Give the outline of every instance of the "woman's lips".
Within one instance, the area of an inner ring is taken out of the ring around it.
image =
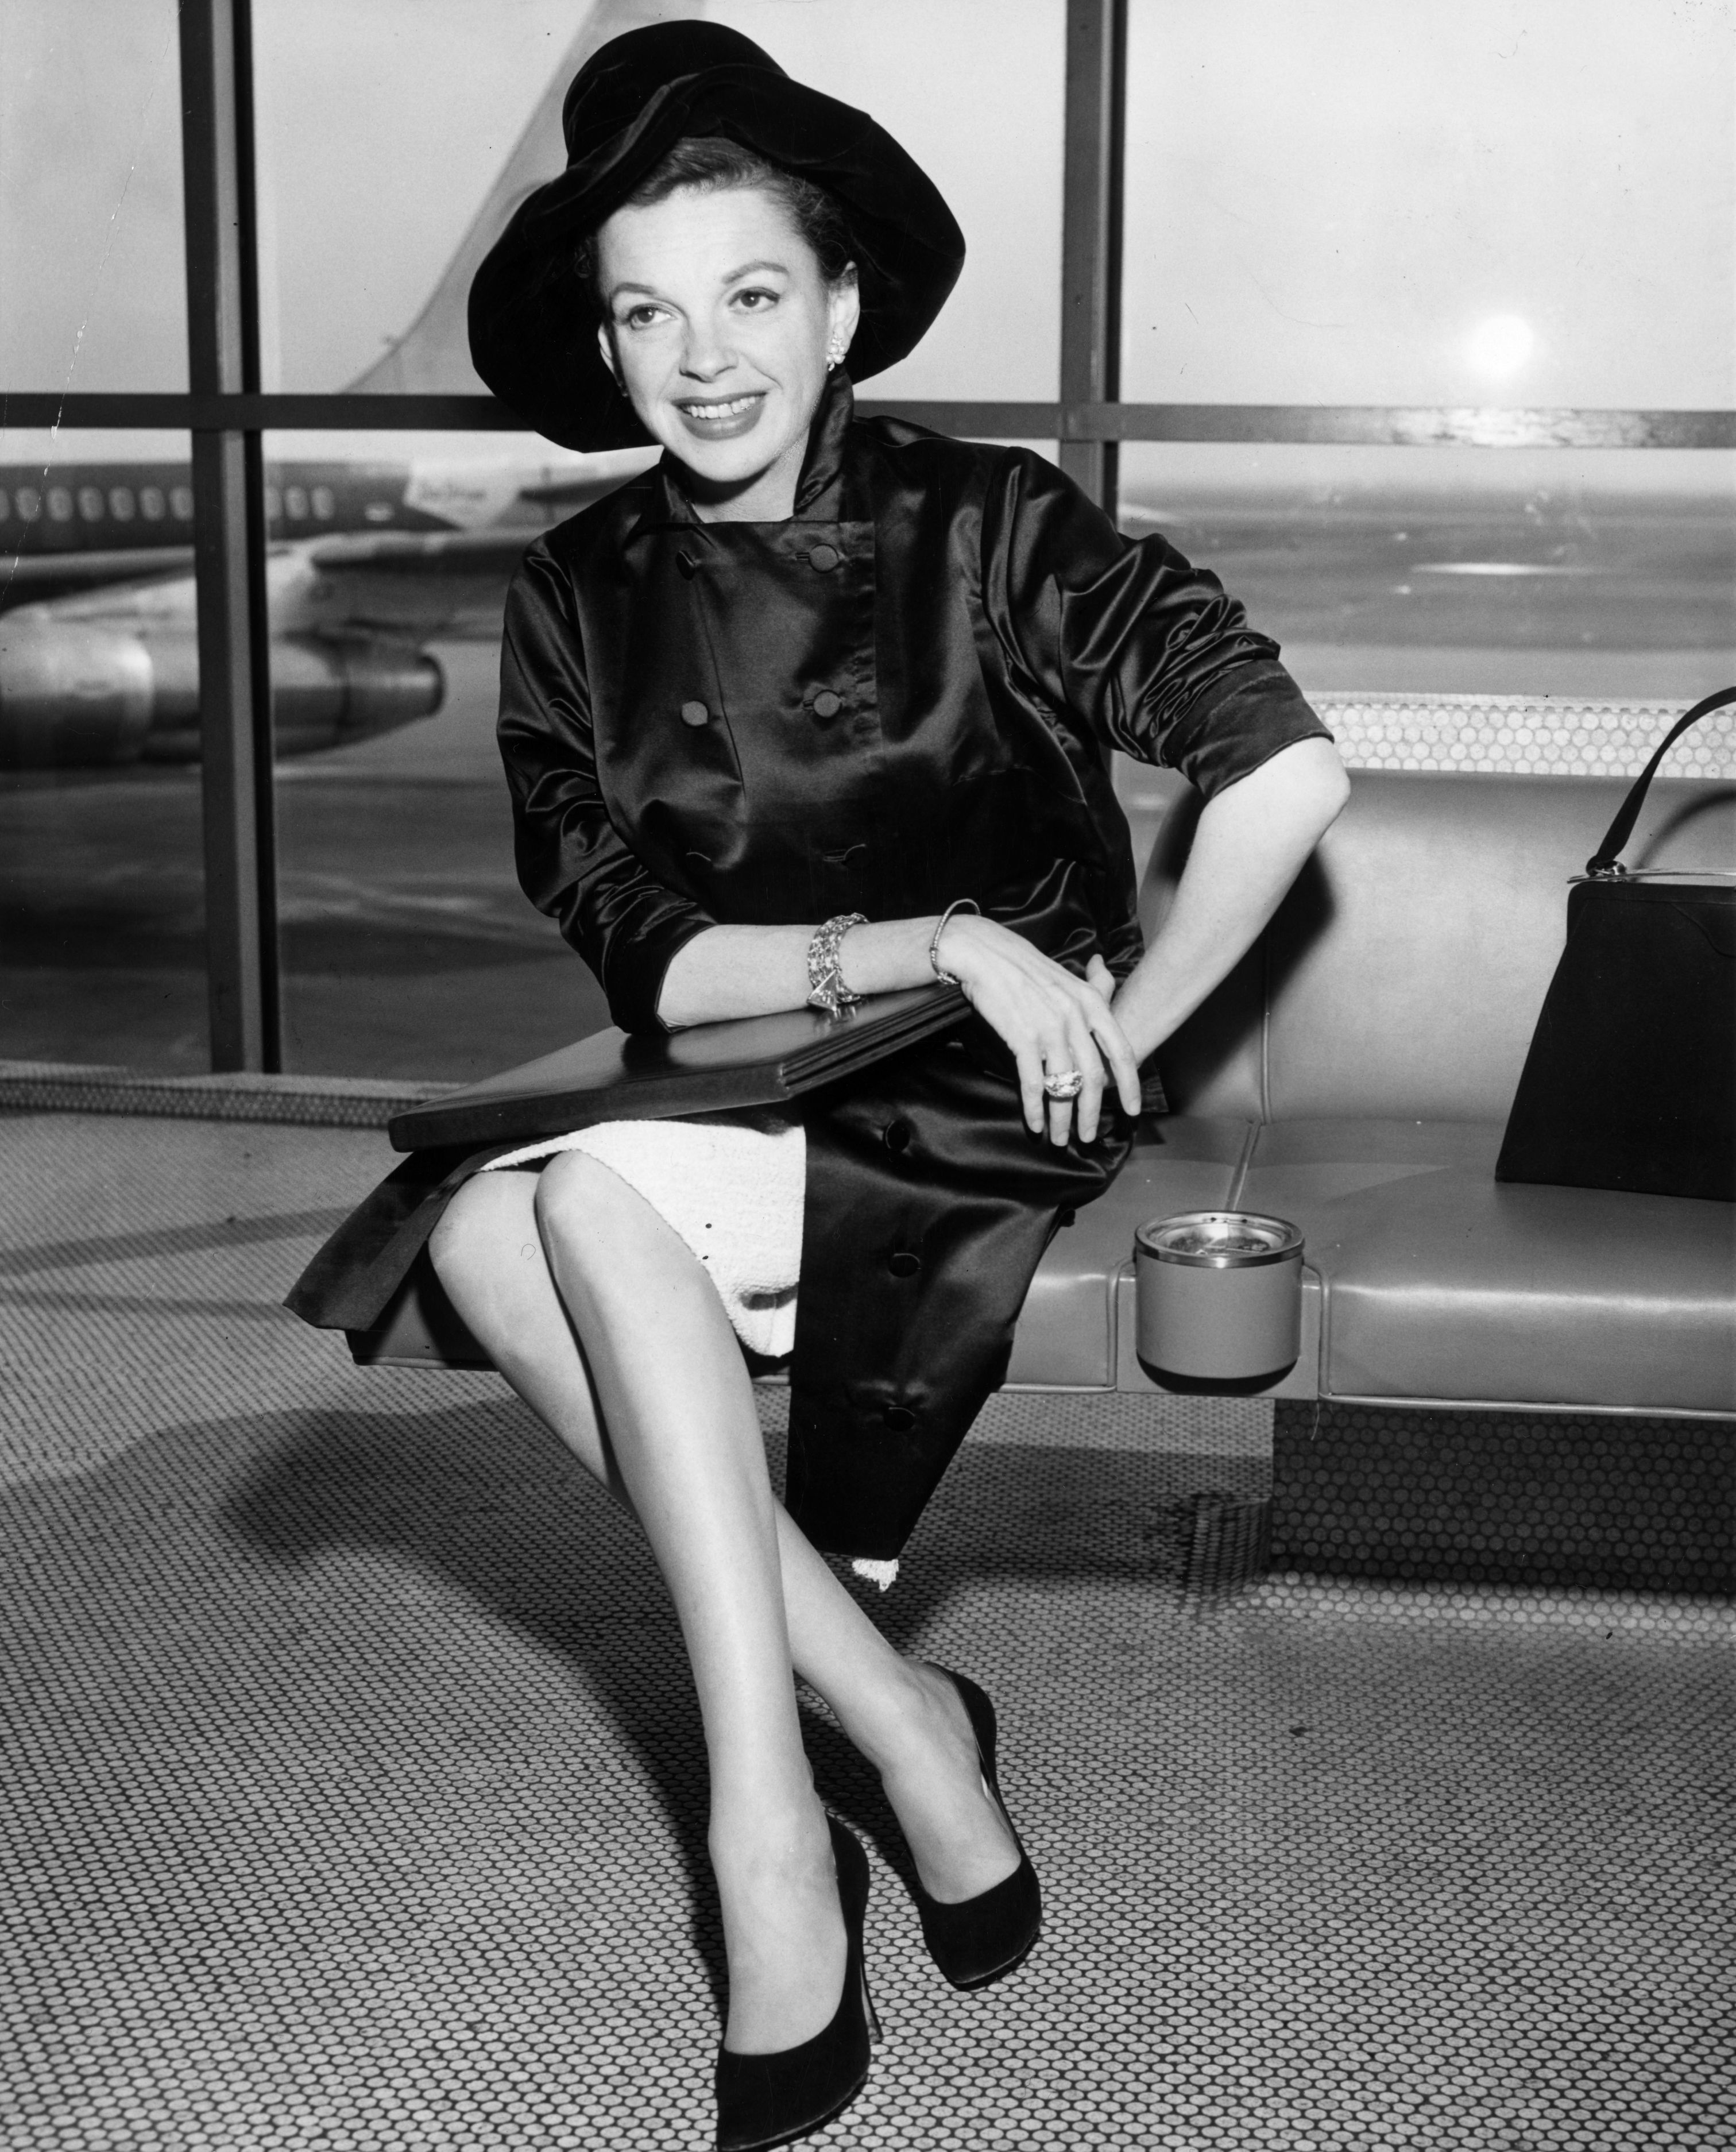
[[[764,402],[765,392],[752,392],[730,398],[683,399],[675,404],[688,432],[697,438],[713,439],[731,439],[748,433],[756,424]]]

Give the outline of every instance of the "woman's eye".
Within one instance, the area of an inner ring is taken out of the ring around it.
[[[633,328],[642,328],[648,326],[661,314],[662,309],[647,303],[630,308],[624,316],[625,325]]]
[[[768,290],[751,288],[735,294],[737,304],[754,311],[764,310],[764,307],[774,304],[778,295]]]

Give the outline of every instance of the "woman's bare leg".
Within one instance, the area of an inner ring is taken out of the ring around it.
[[[790,1659],[797,1673],[825,1698],[854,1743],[880,1771],[926,1889],[942,1901],[964,1900],[997,1881],[1016,1865],[1016,1852],[981,1784],[971,1726],[952,1686],[921,1662],[904,1658],[891,1647],[779,1504],[772,1504]],[[596,1478],[627,1501],[583,1355],[547,1264],[535,1211],[536,1176],[510,1171],[476,1176],[460,1190],[436,1232],[431,1251],[448,1293],[505,1379]],[[740,1358],[729,1333],[734,1381],[745,1385]],[[693,1269],[710,1292],[710,1281],[690,1256]]]

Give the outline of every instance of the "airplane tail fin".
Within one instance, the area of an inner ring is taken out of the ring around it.
[[[533,189],[559,172],[565,160],[560,114],[567,84],[580,65],[602,44],[627,31],[654,22],[703,15],[702,0],[595,0],[514,150],[429,299],[406,332],[348,386],[348,393],[477,393],[484,388],[470,360],[466,313],[469,287],[481,261],[519,205]]]

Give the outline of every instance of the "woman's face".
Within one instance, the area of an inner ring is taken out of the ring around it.
[[[681,190],[656,205],[620,209],[599,230],[596,261],[606,318],[599,332],[604,354],[646,428],[695,474],[712,498],[765,518],[789,513],[811,419],[825,380],[828,353],[846,349],[859,314],[853,271],[829,289],[815,255],[780,201],[757,186]]]

